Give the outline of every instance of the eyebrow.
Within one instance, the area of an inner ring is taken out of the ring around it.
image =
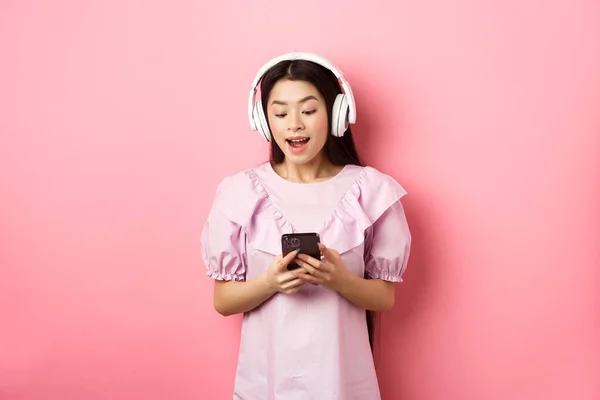
[[[298,103],[303,103],[309,100],[313,100],[313,99],[318,101],[318,100],[315,96],[311,95],[307,96],[298,101]],[[287,105],[289,103],[282,101],[278,100],[274,100],[271,104]]]

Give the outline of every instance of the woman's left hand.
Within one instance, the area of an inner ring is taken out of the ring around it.
[[[305,271],[298,272],[298,278],[314,284],[320,285],[328,289],[339,292],[347,280],[351,272],[345,268],[340,255],[337,251],[330,249],[321,244],[319,244],[324,261],[319,260],[304,254],[299,254],[294,261]]]

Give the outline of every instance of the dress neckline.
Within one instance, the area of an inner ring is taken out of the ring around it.
[[[351,164],[344,165],[342,169],[335,175],[325,180],[316,182],[304,183],[290,181],[284,178],[277,173],[270,162],[266,162],[265,167],[270,175],[271,175],[277,180],[285,184],[290,185],[298,186],[311,187],[322,185],[334,182],[335,180],[339,179],[351,168]]]

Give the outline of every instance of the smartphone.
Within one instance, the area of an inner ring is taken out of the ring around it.
[[[308,255],[318,260],[320,259],[320,250],[318,246],[320,239],[319,234],[310,232],[308,233],[297,233],[283,234],[281,238],[282,246],[282,254],[284,257],[291,252],[300,249],[299,253]],[[288,264],[287,269],[290,270],[294,270],[301,267],[293,261]]]

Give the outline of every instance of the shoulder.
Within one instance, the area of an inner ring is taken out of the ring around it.
[[[359,183],[362,195],[367,195],[373,192],[373,195],[384,194],[389,192],[398,198],[400,198],[407,194],[407,192],[404,188],[394,177],[371,166],[361,167],[362,171],[359,177]]]
[[[262,165],[258,167],[250,167],[227,175],[221,179],[216,188],[213,203],[213,208],[219,210],[234,222],[242,223],[250,217],[264,196],[264,192],[256,175],[256,170],[264,167]]]
[[[395,204],[408,193],[403,186],[394,178],[390,175],[370,166],[361,167],[361,169],[356,184],[356,188],[354,196],[362,209],[372,223],[378,220],[383,213]]]
[[[229,175],[224,176],[218,184],[215,192],[216,199],[220,199],[225,198],[231,196],[236,196],[243,195],[251,188],[250,181],[248,174],[248,169],[238,171]]]
[[[260,166],[246,168],[227,175],[221,179],[217,186],[216,193],[217,198],[234,196],[239,200],[241,196],[248,196],[258,192],[256,187],[258,182],[257,172],[258,173],[262,172],[265,168],[264,164],[258,165]]]

